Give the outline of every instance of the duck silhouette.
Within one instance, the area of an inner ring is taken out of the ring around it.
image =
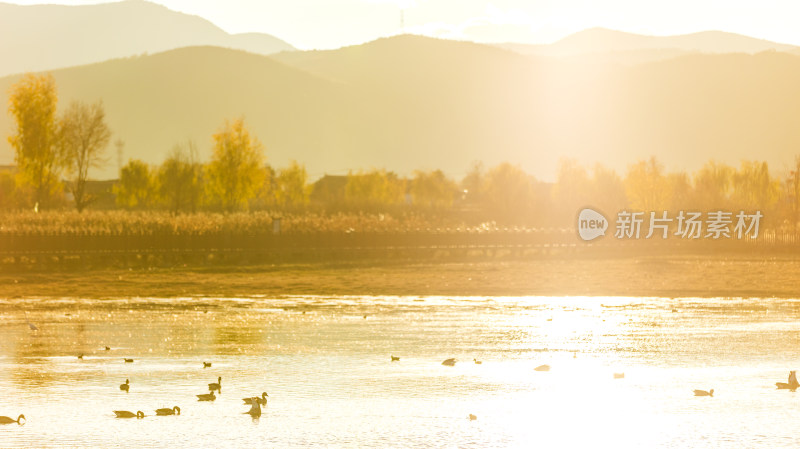
[[[714,389],[710,389],[709,391],[701,390],[695,390],[693,391],[695,396],[702,396],[713,397]]]
[[[216,397],[213,391],[207,394],[203,394],[195,395],[198,397],[198,401],[213,401],[217,398]]]
[[[260,417],[262,413],[260,404],[259,403],[259,399],[258,397],[255,397],[251,398],[251,407],[249,411],[243,413],[249,414],[254,418]]]
[[[253,397],[243,398],[244,403],[249,405],[252,404],[252,401],[256,401],[261,405],[266,405],[267,403],[267,399],[268,395],[266,392],[262,392],[261,398],[255,397]]]
[[[442,365],[447,366],[453,366],[455,365],[457,360],[454,358],[450,358],[445,360],[442,362]]]
[[[786,389],[794,391],[800,386],[796,377],[796,371],[790,371],[787,383],[779,382],[776,383],[776,387],[779,389]]]
[[[129,392],[129,379],[126,378],[126,379],[125,383],[120,385],[119,388],[121,390],[127,392],[125,393]]]
[[[208,385],[209,391],[213,392],[215,390],[221,393],[221,376],[219,376],[217,382],[215,383],[209,383]]]
[[[179,415],[180,415],[180,407],[176,406],[172,407],[174,408],[160,408],[156,410],[156,415],[160,416]]]
[[[145,417],[144,413],[142,411],[138,411],[135,413],[128,411],[114,411],[115,414],[117,418],[135,418],[133,417],[140,419]]]
[[[6,416],[0,416],[0,424],[9,424],[16,423],[20,425],[24,424],[26,421],[24,414],[20,414],[16,420]]]

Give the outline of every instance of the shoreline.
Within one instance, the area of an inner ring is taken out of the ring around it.
[[[473,262],[397,262],[194,267],[44,272],[0,273],[3,298],[40,298],[77,297],[91,299],[146,297],[246,297],[258,295],[285,296],[291,295],[500,296],[598,296],[793,298],[800,297],[800,289],[794,287],[800,279],[800,259],[792,256],[762,257],[740,256],[677,256],[578,258],[543,258],[532,260],[513,260]]]

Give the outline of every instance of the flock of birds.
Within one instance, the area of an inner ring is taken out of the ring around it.
[[[260,417],[262,413],[261,407],[267,405],[268,394],[263,391],[261,397],[257,396],[242,398],[245,405],[251,405],[250,409],[242,414],[248,414],[254,418]],[[198,401],[205,402],[216,400],[215,391],[221,393],[222,379],[219,375],[217,381],[208,384],[209,393],[197,394]],[[795,391],[800,387],[800,383],[796,377],[796,371],[790,371],[788,382],[776,382],[777,388]],[[113,410],[116,418],[134,418],[141,419],[147,416],[141,411],[134,412],[123,410]],[[155,410],[157,416],[165,416],[180,415],[181,409],[177,405],[171,408],[160,408]],[[27,420],[23,413],[16,419],[5,416],[0,416],[0,424],[9,424],[16,423],[22,426]],[[694,396],[705,397],[713,397],[714,389],[707,390],[693,389]],[[548,364],[538,365],[534,370],[538,372],[548,372],[551,368]],[[440,363],[444,366],[455,366],[457,358],[449,358]],[[119,385],[119,389],[127,393],[130,389],[130,381],[126,378],[125,383]],[[31,331],[37,331],[38,327],[29,321],[26,314],[26,321]],[[614,379],[624,379],[624,373],[613,373]],[[391,362],[400,362],[400,357],[392,355],[390,357]],[[208,368],[212,366],[212,362],[203,362],[203,368]],[[125,363],[133,363],[135,359],[129,358],[123,358]],[[475,358],[473,358],[473,363],[480,366],[483,362]],[[469,413],[468,420],[477,420],[477,416]],[[81,354],[76,357],[82,360],[85,356]],[[111,347],[105,346],[105,351],[110,351]],[[572,356],[577,359],[577,352]]]
[[[265,392],[262,392],[261,397],[257,396],[242,398],[245,405],[251,405],[250,409],[242,414],[248,414],[254,418],[260,417],[262,413],[262,406],[266,406],[269,395]],[[199,401],[214,401],[217,397],[214,392],[221,393],[221,387],[222,379],[219,375],[217,381],[208,384],[209,393],[200,394],[196,395]],[[146,416],[141,410],[134,412],[123,410],[114,410],[113,412],[117,418],[134,418],[141,419]],[[155,410],[156,416],[169,416],[181,414],[181,408],[177,405],[171,408],[160,408]],[[0,416],[0,424],[9,424],[16,423],[22,426],[27,420],[24,414],[20,414],[16,420],[6,416]],[[125,382],[119,385],[119,389],[127,393],[130,392],[130,379],[126,378]],[[208,368],[212,366],[212,362],[203,362],[203,368]],[[135,359],[129,358],[123,358],[125,363],[133,363]],[[77,358],[83,360],[85,354],[79,354]],[[110,346],[105,346],[106,352],[111,350]],[[32,330],[34,325],[28,323]]]
[[[268,395],[266,392],[262,392],[261,398],[256,396],[243,398],[244,405],[251,405],[249,410],[243,413],[255,418],[261,417],[262,412],[261,406],[266,406]],[[209,393],[197,394],[198,401],[207,402],[216,400],[215,391],[221,394],[221,387],[222,379],[219,375],[217,381],[208,384]],[[123,410],[114,410],[113,412],[117,418],[134,418],[141,419],[147,416],[141,411],[134,412]],[[155,410],[157,416],[163,416],[180,415],[181,409],[177,405],[171,408],[160,408]],[[126,392],[130,392],[130,382],[127,378],[124,383],[119,385],[119,389]],[[210,362],[203,362],[203,367],[207,368],[212,366]]]

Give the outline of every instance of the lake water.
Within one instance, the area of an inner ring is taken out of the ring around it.
[[[0,299],[0,416],[26,415],[26,425],[0,425],[0,447],[451,447],[476,448],[499,447],[799,447],[800,394],[775,389],[775,381],[786,381],[790,369],[800,368],[800,301],[777,299],[553,298],[341,297],[246,298],[242,299],[30,300]],[[270,399],[260,419],[252,420],[240,399],[268,392]],[[195,398],[221,375],[222,391],[215,402],[198,402]],[[113,410],[144,411],[144,420],[114,418]],[[181,406],[181,416],[155,417],[155,408]],[[693,397],[692,389],[715,389],[714,397]],[[459,359],[454,368],[440,365],[450,356]],[[118,390],[127,377],[131,381],[129,394]],[[548,373],[533,370],[543,363],[553,367]],[[614,379],[614,372],[624,372],[624,379]],[[26,319],[39,328],[32,332]]]

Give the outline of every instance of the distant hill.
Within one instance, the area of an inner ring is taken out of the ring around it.
[[[577,157],[586,163],[601,162],[622,172],[633,161],[655,155],[671,169],[695,169],[711,158],[736,165],[743,159],[767,160],[775,170],[789,164],[800,151],[800,82],[800,57],[778,51],[752,54],[696,54],[630,66],[594,60],[570,60],[525,56],[492,46],[412,36],[398,36],[338,50],[282,53],[270,57],[214,47],[196,47],[54,71],[63,108],[69,99],[104,100],[113,134],[126,142],[124,154],[158,164],[174,144],[193,137],[205,158],[210,154],[211,136],[225,119],[244,115],[247,126],[264,142],[269,163],[282,167],[292,158],[306,164],[313,178],[327,174],[346,174],[348,169],[383,167],[408,175],[415,169],[441,168],[454,177],[462,177],[472,162],[480,159],[490,166],[506,160],[518,164],[541,179],[553,179],[559,157]],[[19,77],[0,78],[0,104],[6,104],[8,87]],[[0,139],[0,165],[14,160],[5,138]],[[0,113],[0,137],[13,129],[9,115]],[[97,176],[115,176],[115,164]]]
[[[294,49],[291,45],[272,36],[256,33],[231,35],[204,19],[170,10],[160,5],[140,0],[127,0],[122,2],[75,6],[55,5],[32,5],[28,6],[0,3],[0,76],[29,71],[47,70],[96,62],[146,53],[154,53],[187,46],[210,45],[240,49],[261,54],[268,54]]]
[[[693,53],[745,53],[752,54],[772,50],[800,55],[800,47],[763,40],[737,34],[717,31],[709,31],[673,36],[650,36],[599,28],[591,28],[568,36],[552,44],[542,45],[531,45],[514,43],[498,44],[501,48],[508,49],[522,54],[555,57],[560,58],[604,60],[631,64],[666,59]]]

